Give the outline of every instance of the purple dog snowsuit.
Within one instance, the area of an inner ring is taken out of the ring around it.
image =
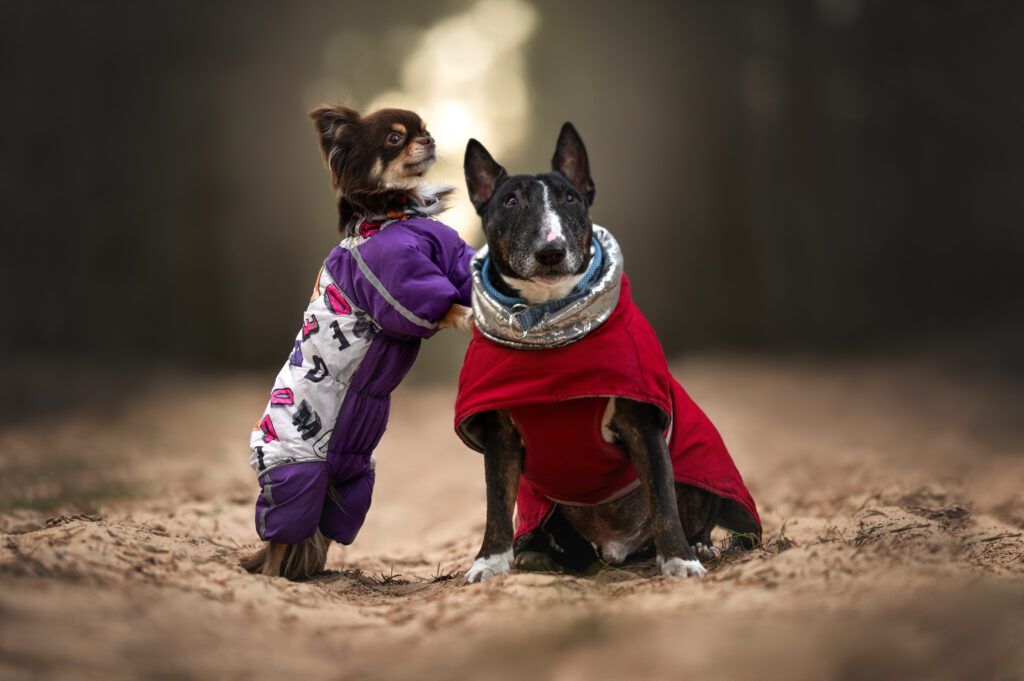
[[[295,544],[313,535],[318,527],[325,536],[346,545],[354,540],[369,509],[375,477],[372,454],[387,426],[391,394],[414,362],[422,339],[434,335],[439,321],[454,302],[470,306],[472,251],[450,227],[426,217],[408,217],[397,220],[367,221],[329,253],[318,276],[309,305],[289,359],[278,374],[266,411],[252,433],[250,465],[257,471],[262,489],[256,504],[256,526],[261,539]]]

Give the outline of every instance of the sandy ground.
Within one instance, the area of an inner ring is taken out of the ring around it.
[[[555,679],[785,678],[790,679],[1022,679],[1024,674],[1024,397],[1014,386],[905,359],[818,362],[708,357],[677,364],[677,374],[721,429],[763,513],[767,542],[762,549],[725,559],[703,579],[673,580],[654,575],[649,564],[608,570],[591,579],[520,573],[468,587],[460,579],[478,545],[483,525],[482,460],[459,444],[449,426],[452,391],[403,387],[395,397],[392,424],[378,452],[378,488],[367,524],[353,547],[332,546],[326,575],[302,584],[244,574],[235,557],[255,542],[252,514],[255,481],[245,462],[248,429],[264,404],[268,375],[196,382],[173,378],[117,407],[95,405],[54,424],[23,423],[0,434],[0,679]]]

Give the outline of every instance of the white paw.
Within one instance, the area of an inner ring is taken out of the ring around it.
[[[467,583],[473,583],[491,578],[500,575],[509,573],[511,569],[511,565],[513,557],[513,551],[510,549],[503,553],[477,558],[465,575],[465,579]]]
[[[685,560],[677,557],[671,558],[666,561],[659,556],[658,560],[663,576],[681,577],[700,576],[706,574],[706,569],[702,566],[698,560]]]

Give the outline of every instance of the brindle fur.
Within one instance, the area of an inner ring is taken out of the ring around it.
[[[506,410],[489,412],[479,415],[474,424],[479,430],[484,448],[485,476],[487,500],[486,524],[483,540],[477,558],[486,557],[505,552],[511,548],[514,533],[512,515],[523,466],[524,450],[519,433]]]
[[[687,540],[683,530],[675,497],[674,478],[671,459],[662,430],[662,415],[657,408],[651,405],[624,399],[616,402],[614,414],[609,425],[611,431],[615,433],[619,443],[626,452],[636,472],[651,511],[652,533],[658,556],[665,560],[672,558],[681,558],[685,560],[697,560],[697,555]]]
[[[643,489],[637,489],[614,501],[594,506],[560,506],[559,511],[579,534],[589,542],[603,548],[610,545],[620,547],[620,555],[626,558],[643,556],[653,549],[652,540],[652,514]],[[695,487],[678,482],[674,485],[679,518],[685,535],[691,546],[711,546],[711,532],[717,522],[721,501],[720,497]],[[553,541],[559,545],[567,542],[563,535],[544,539],[549,544]],[[613,557],[604,551],[603,558],[607,561]],[[550,532],[546,525],[542,532]]]

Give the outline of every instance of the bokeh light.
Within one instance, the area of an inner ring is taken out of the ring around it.
[[[479,242],[478,220],[464,190],[462,158],[467,138],[479,138],[495,156],[499,156],[522,142],[529,130],[530,96],[526,73],[524,49],[534,32],[537,22],[536,8],[521,0],[483,0],[464,11],[444,18],[414,39],[401,66],[399,87],[378,93],[365,108],[369,111],[384,107],[400,107],[414,110],[426,120],[438,144],[439,162],[430,175],[432,182],[449,182],[460,190],[444,220],[470,241]]]

